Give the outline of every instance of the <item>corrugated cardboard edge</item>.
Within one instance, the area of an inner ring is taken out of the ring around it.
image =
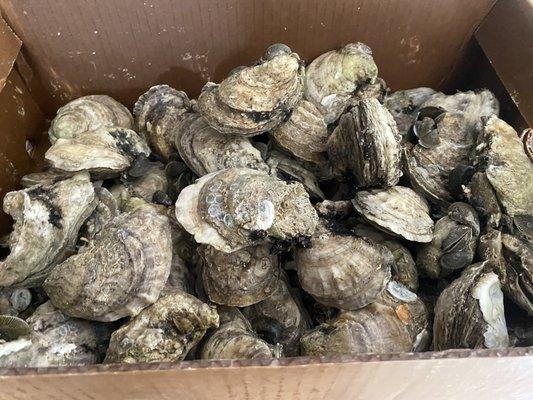
[[[19,53],[22,46],[22,42],[2,17],[0,13],[0,92],[4,87],[8,77],[14,67],[15,61]]]

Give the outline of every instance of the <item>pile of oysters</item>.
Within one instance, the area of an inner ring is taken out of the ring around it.
[[[206,84],[197,100],[167,85],[156,85],[140,96],[132,112],[107,95],[87,95],[60,107],[48,130],[51,146],[45,156],[47,169],[22,177],[22,189],[6,194],[2,208],[15,220],[12,232],[2,240],[5,256],[0,266],[0,367],[40,367],[105,363],[169,362],[187,359],[245,359],[313,355],[416,352],[460,348],[496,348],[533,345],[533,136],[529,130],[521,136],[498,116],[499,102],[488,89],[447,95],[425,87],[391,92],[379,75],[369,47],[362,43],[352,43],[324,54],[307,64],[285,44],[270,45],[263,57],[251,65],[236,67],[223,82]]]

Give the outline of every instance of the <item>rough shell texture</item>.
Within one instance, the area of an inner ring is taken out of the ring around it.
[[[407,240],[412,241],[426,243],[431,241],[433,237],[433,228],[434,224],[429,214],[429,209],[427,204],[421,196],[411,189],[403,186],[396,186],[386,189],[376,189],[358,192],[352,202],[356,211],[362,215],[367,221],[388,233],[399,236]]]
[[[31,329],[30,335],[0,345],[0,367],[4,368],[27,367],[46,367],[84,365],[93,364],[99,361],[97,349],[99,343],[102,339],[93,325],[88,321],[70,318],[66,316],[52,306],[49,301],[39,307],[27,321]]]
[[[168,159],[174,150],[174,137],[180,122],[186,114],[191,111],[192,107],[191,103],[185,92],[176,90],[166,85],[158,85],[150,88],[147,92],[140,96],[134,107],[133,113],[135,117],[136,124],[141,134],[143,134],[152,148],[165,159]]]
[[[24,311],[29,307],[32,300],[32,295],[30,291],[26,288],[0,288],[0,315],[11,315],[16,316],[20,313]]]
[[[427,323],[427,311],[423,303],[417,296],[402,285],[391,280],[379,300],[359,310],[342,312],[335,318],[327,321],[304,335],[301,340],[301,351],[303,355],[353,354],[366,353],[373,353],[380,354],[419,351],[424,349],[428,342]]]
[[[117,176],[129,167],[135,158],[142,154],[146,156],[150,155],[150,150],[142,138],[135,132],[128,129],[113,127],[102,127],[71,139],[58,139],[45,154],[45,160],[56,170],[67,173],[82,171],[89,171],[95,178],[107,178]]]
[[[20,183],[23,188],[28,188],[39,184],[50,185],[57,182],[68,178],[72,176],[72,174],[65,173],[53,170],[54,169],[48,169],[47,171],[41,172],[37,172],[28,174],[22,177]]]
[[[247,138],[235,136],[218,132],[208,124],[205,119],[197,114],[192,114],[184,119],[177,129],[175,139],[175,145],[182,159],[193,172],[198,176],[202,176],[209,173],[232,167],[243,167],[260,170],[268,171],[268,167],[261,157],[260,151],[253,147]]]
[[[431,278],[436,278],[448,275],[451,271],[464,268],[472,263],[477,245],[477,241],[480,231],[479,220],[475,211],[469,204],[457,202],[451,205],[448,209],[447,215],[437,221],[435,225],[433,241],[430,243],[419,248],[417,255],[417,265],[419,269],[423,271]]]
[[[53,267],[67,257],[73,252],[78,232],[82,224],[93,211],[97,203],[93,186],[87,173],[79,173],[73,177],[50,185],[38,185],[31,188],[9,193],[4,197],[4,211],[15,219],[14,229],[9,238],[10,253],[4,261],[0,262],[0,286],[34,287],[40,285]]]
[[[328,141],[327,146],[329,158],[334,170],[341,176],[349,173],[354,175],[359,187],[387,187],[394,186],[402,175],[400,163],[401,157],[401,137],[398,132],[395,121],[386,108],[375,99],[368,99],[360,102],[348,112],[343,115]]]
[[[104,226],[115,218],[120,213],[120,209],[114,196],[106,189],[102,187],[95,188],[95,193],[98,199],[97,205],[92,214],[87,219],[80,230],[80,236],[88,240],[92,239],[95,235],[101,231]]]
[[[305,89],[305,97],[310,101],[321,111],[327,124],[334,122],[346,109],[359,86],[365,83],[372,83],[377,79],[378,69],[372,57],[371,49],[363,43],[350,43],[340,49],[327,52],[312,61],[306,70]]]
[[[156,301],[169,275],[172,253],[169,222],[167,217],[163,215],[153,206],[143,202],[133,210],[119,215],[75,255],[55,267],[43,286],[53,304],[67,315],[98,321],[113,321],[126,316],[134,316],[144,308]]]
[[[143,310],[129,322],[112,334],[105,361],[109,363],[168,362],[183,360],[187,354],[202,338],[208,329],[218,327],[219,321],[218,315],[215,310],[193,296],[177,290],[165,293],[157,302]]]
[[[470,181],[466,187],[465,194],[469,202],[476,210],[480,219],[485,221],[487,227],[496,228],[500,226],[500,221],[502,216],[502,212],[495,192],[485,173],[479,172],[475,172]]]
[[[484,170],[487,177],[495,191],[499,201],[510,216],[522,214],[531,214],[533,209],[533,164],[526,154],[516,131],[508,124],[496,116],[492,116],[486,122],[477,142],[475,162],[478,168]]]
[[[179,222],[189,233],[193,234],[198,243],[210,244],[218,250],[229,253],[249,246],[266,237],[284,240],[300,237],[310,237],[314,231],[318,220],[317,215],[303,186],[298,183],[287,184],[276,178],[259,171],[242,168],[232,168],[202,176],[195,184],[183,189],[176,203],[176,216]]]
[[[90,95],[79,98],[68,103],[59,109],[55,117],[52,121],[48,132],[51,144],[55,143],[57,139],[63,138],[68,139],[74,138],[83,133],[89,131],[103,127],[118,127],[130,129],[133,127],[133,119],[128,109],[118,102],[110,97],[105,95]]]
[[[312,162],[321,163],[325,161],[324,153],[325,153],[328,136],[327,127],[319,110],[310,102],[306,100],[301,100],[295,108],[287,121],[271,132],[272,136],[277,144],[297,157],[304,160]]]
[[[243,68],[231,75],[218,85],[211,83],[205,86],[198,100],[198,104],[200,112],[211,126],[220,132],[248,136],[253,136],[272,129],[281,124],[288,114],[296,105],[303,95],[302,70],[299,58],[295,53],[282,53],[258,65]]]
[[[295,256],[299,280],[303,289],[310,294],[319,302],[325,305],[343,309],[357,309],[365,306],[375,300],[385,287],[391,276],[391,267],[394,262],[392,255],[388,249],[370,240],[353,235],[349,231],[336,233],[327,227],[327,223],[320,224],[312,238],[310,247],[297,250]]]
[[[246,248],[227,254],[205,245],[200,246],[198,250],[202,259],[202,276],[204,289],[210,300],[218,304],[242,307],[257,303],[272,294],[278,285],[279,271],[277,256],[271,253],[269,244],[260,245]]]
[[[499,348],[508,346],[508,336],[504,312],[503,295],[498,278],[487,262],[472,264],[440,294],[434,309],[435,315],[433,329],[433,348],[438,351],[453,348]]]
[[[201,354],[201,359],[244,359],[273,358],[276,354],[276,349],[258,337],[253,331],[249,323],[240,312],[237,308],[227,308],[223,307],[219,308],[220,322],[220,327],[212,333],[202,347]]]
[[[155,193],[159,191],[166,192],[168,185],[168,180],[166,176],[163,164],[158,162],[154,162],[149,165],[145,173],[140,177],[126,183],[129,192],[132,196],[141,198],[148,202],[151,202]]]

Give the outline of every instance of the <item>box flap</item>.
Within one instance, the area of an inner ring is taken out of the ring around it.
[[[0,91],[4,88],[7,78],[11,71],[23,43],[11,29],[0,14]]]

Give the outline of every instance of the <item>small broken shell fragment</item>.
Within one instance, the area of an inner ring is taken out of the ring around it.
[[[201,245],[198,250],[201,257],[203,286],[206,293],[212,302],[223,305],[245,307],[259,302],[270,296],[279,284],[279,269],[277,256],[271,253],[269,244],[263,244],[249,247],[228,254],[217,250],[211,246]]]
[[[287,47],[286,51],[277,52],[257,65],[240,69],[234,72],[218,85],[210,82],[203,89],[198,100],[199,111],[209,124],[218,131],[223,133],[246,136],[253,136],[273,129],[282,123],[303,96],[303,84],[302,79],[303,69],[300,64],[299,56]]]
[[[141,155],[149,156],[150,150],[142,138],[135,132],[129,129],[113,127],[102,127],[71,139],[59,139],[48,149],[45,155],[45,159],[54,169],[64,173],[71,173],[81,171],[88,171],[95,179],[103,179],[117,176],[131,165],[135,158]]]
[[[203,176],[194,184],[183,189],[176,203],[176,216],[178,221],[195,239],[199,243],[209,244],[218,250],[228,253],[247,247],[269,237],[281,240],[288,240],[311,236],[318,221],[317,215],[303,186],[299,183],[288,184],[263,172],[245,168],[231,168]]]
[[[167,161],[171,154],[174,150],[174,137],[177,127],[186,114],[192,110],[192,105],[186,93],[172,88],[167,85],[158,85],[150,88],[147,92],[140,96],[134,107],[133,112],[136,124],[140,132],[146,139],[152,148]]]
[[[269,169],[261,157],[260,151],[253,147],[248,138],[221,133],[208,125],[205,119],[197,114],[192,114],[185,118],[176,130],[175,145],[182,159],[197,176],[201,176],[224,169],[234,167],[243,167],[265,171]]]
[[[358,237],[349,231],[327,226],[327,221],[322,221],[311,238],[310,247],[296,250],[295,257],[298,272],[298,276],[302,289],[309,293],[319,302],[325,305],[338,308],[351,310],[361,308],[376,300],[385,287],[391,276],[391,267],[394,262],[392,255],[388,249],[368,239]]]
[[[142,311],[134,318],[112,334],[105,360],[106,363],[170,362],[183,360],[188,353],[202,338],[208,329],[218,327],[219,319],[216,310],[191,295],[175,289],[167,292],[153,304]]]
[[[365,83],[372,83],[377,79],[378,69],[372,57],[372,50],[365,43],[349,43],[340,49],[327,52],[319,56],[307,66],[305,80],[305,97],[317,107],[324,116],[326,124],[334,122],[345,110],[358,88]]]
[[[167,280],[170,270],[172,253],[169,222],[167,217],[159,212],[156,207],[138,199],[131,210],[120,214],[76,254],[55,267],[44,283],[43,287],[54,305],[69,316],[99,321],[113,321],[128,316],[135,316],[144,308],[156,301]]]
[[[416,192],[409,188],[401,186],[396,186],[386,189],[374,189],[367,191],[358,191],[352,202],[357,212],[373,225],[386,232],[393,235],[398,236],[410,241],[426,243],[431,242],[433,235],[433,228],[434,224],[429,214],[429,208],[425,200]]]
[[[354,174],[359,187],[389,187],[397,184],[402,174],[400,162],[401,158],[401,137],[398,132],[395,121],[386,108],[375,99],[368,99],[361,101],[349,111],[341,116],[339,123],[328,140],[327,147],[329,158],[334,170],[339,175]]]
[[[98,199],[98,203],[92,214],[87,219],[80,230],[80,236],[88,240],[92,239],[96,234],[102,230],[105,225],[116,217],[121,212],[114,196],[106,189],[102,187],[95,188],[95,193]]]
[[[295,156],[303,160],[318,163],[325,162],[325,154],[328,135],[327,127],[321,113],[311,102],[302,99],[295,108],[288,120],[275,129],[270,132],[272,136],[278,145]]]
[[[0,286],[32,287],[40,285],[54,266],[65,259],[73,252],[78,232],[82,224],[93,211],[97,203],[94,188],[87,173],[79,173],[70,178],[58,182],[51,185],[38,185],[30,188],[8,193],[4,199],[4,211],[15,219],[14,229],[9,238],[10,252],[6,259],[0,262]]]
[[[10,341],[15,340],[30,333],[30,327],[27,322],[22,319],[15,316],[9,315],[0,315],[0,338],[6,341]]]
[[[303,335],[300,342],[301,351],[302,355],[357,354],[371,353],[378,354],[423,351],[429,342],[428,331],[427,311],[425,305],[417,296],[402,285],[394,281],[390,281],[383,293],[377,301],[361,309],[354,311],[343,311],[336,317],[322,324]]]
[[[279,349],[269,344],[260,338],[254,333],[250,324],[237,308],[231,307],[219,307],[220,324],[219,328],[214,331],[204,343],[201,350],[201,359],[247,359],[270,358],[276,358],[280,356]]]
[[[458,202],[452,204],[448,209],[447,215],[437,221],[435,224],[433,240],[429,243],[419,248],[417,255],[417,265],[418,269],[425,272],[427,276],[434,279],[448,275],[452,271],[464,268],[472,263],[476,249],[477,241],[480,231],[479,220],[475,211],[469,204]]]
[[[533,209],[533,164],[526,154],[516,131],[504,121],[493,115],[486,121],[481,132],[478,137],[474,161],[477,168],[484,171],[495,192],[499,202],[503,207],[506,213],[512,217],[519,214],[531,214]]]
[[[127,108],[117,101],[106,95],[87,95],[74,100],[59,108],[55,117],[52,121],[48,133],[52,145],[59,139],[72,139],[85,132],[105,127],[117,127],[129,129],[133,128],[133,119],[131,114]]]
[[[470,266],[442,292],[437,301],[434,311],[435,315],[433,329],[433,348],[437,351],[455,348],[496,348],[507,347],[509,341],[504,312],[503,295],[498,277],[492,270],[491,264],[487,262],[482,262]]]

